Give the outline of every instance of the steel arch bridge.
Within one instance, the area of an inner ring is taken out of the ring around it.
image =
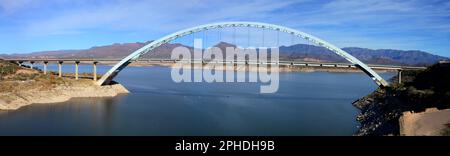
[[[219,23],[215,23],[202,25],[186,29],[170,34],[152,42],[135,51],[123,59],[115,65],[99,79],[96,83],[99,85],[104,85],[109,84],[116,75],[123,69],[129,65],[132,61],[136,60],[141,56],[146,53],[164,44],[179,38],[195,33],[212,29],[217,29],[229,27],[249,27],[267,29],[286,33],[302,38],[325,48],[337,54],[356,66],[370,77],[375,83],[381,87],[385,87],[390,85],[384,79],[369,67],[365,64],[353,56],[339,48],[321,39],[309,34],[290,28],[282,26],[272,24],[256,22],[223,22]]]

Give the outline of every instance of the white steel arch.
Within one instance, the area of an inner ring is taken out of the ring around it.
[[[367,74],[375,83],[381,87],[385,87],[389,85],[385,80],[369,67],[365,64],[356,58],[339,48],[321,39],[306,33],[290,28],[282,26],[272,24],[255,22],[223,22],[219,23],[215,23],[202,25],[182,30],[171,34],[154,41],[135,51],[123,59],[115,65],[97,81],[97,85],[102,85],[109,84],[114,77],[124,68],[132,61],[137,60],[141,56],[146,53],[162,45],[178,38],[198,32],[213,29],[228,27],[250,27],[268,29],[281,32],[287,33],[304,39],[314,43],[327,49],[333,52],[342,57],[356,66]]]

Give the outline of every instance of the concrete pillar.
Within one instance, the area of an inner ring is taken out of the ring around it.
[[[78,68],[80,68],[78,66],[80,62],[81,61],[75,61],[75,79],[78,80],[79,79],[78,70],[79,72]]]
[[[30,61],[30,69],[33,69],[33,66],[35,62],[34,61]]]
[[[402,75],[402,70],[398,70],[398,84],[401,84],[402,83],[401,79],[402,79],[401,73]]]
[[[95,61],[93,63],[93,80],[96,81],[97,81],[97,63],[99,62]]]
[[[63,61],[58,61],[58,73],[59,71],[58,77],[62,77],[62,67]]]
[[[44,74],[47,74],[47,69],[48,61],[44,61],[43,64],[44,62]]]

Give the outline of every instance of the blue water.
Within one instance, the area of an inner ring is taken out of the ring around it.
[[[129,89],[132,93],[112,98],[74,98],[69,101],[55,104],[39,104],[27,106],[15,111],[0,111],[0,135],[152,135],[265,135],[352,135],[357,129],[358,123],[355,119],[359,111],[351,105],[353,101],[368,94],[378,87],[364,73],[334,73],[320,72],[304,73],[300,72],[286,73],[280,73],[280,84],[278,92],[274,94],[259,94],[260,83],[176,83],[171,80],[170,68],[160,67],[128,67],[114,79]],[[80,65],[80,72],[92,72],[92,66],[85,65]],[[63,71],[73,72],[75,68],[71,65],[63,65]],[[99,66],[98,70],[100,74],[105,72],[111,67],[105,66]],[[382,73],[383,78],[391,78],[395,73]],[[57,70],[57,65],[50,65],[49,70]]]

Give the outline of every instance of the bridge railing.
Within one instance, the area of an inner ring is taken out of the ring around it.
[[[292,67],[295,66],[327,67],[344,68],[358,68],[353,64],[349,63],[329,62],[319,62],[297,61],[287,60],[273,62],[269,61],[262,62],[257,60],[243,60],[223,61],[219,61],[199,59],[184,60],[172,59],[140,59],[133,61],[136,62],[159,63],[197,63],[222,64],[231,63],[235,64],[256,65],[260,64],[271,65],[279,65]],[[58,63],[58,76],[61,77],[63,76],[62,69],[62,65],[65,63],[75,64],[75,79],[79,79],[78,72],[79,64],[88,62],[93,65],[93,80],[97,82],[97,63],[118,62],[122,59],[83,59],[85,58],[77,59],[72,59],[64,58],[60,59],[54,58],[25,58],[21,59],[18,59],[4,59],[5,61],[9,61],[18,63],[19,65],[23,65],[23,63],[29,63],[31,68],[33,68],[33,65],[38,62],[43,63],[44,67],[43,72],[47,75],[47,69],[48,63],[53,62]],[[401,70],[422,70],[427,68],[425,67],[404,66],[392,65],[385,65],[369,64],[368,66],[373,69],[386,70],[397,70],[400,78],[401,76]],[[401,82],[401,80],[398,81]]]

